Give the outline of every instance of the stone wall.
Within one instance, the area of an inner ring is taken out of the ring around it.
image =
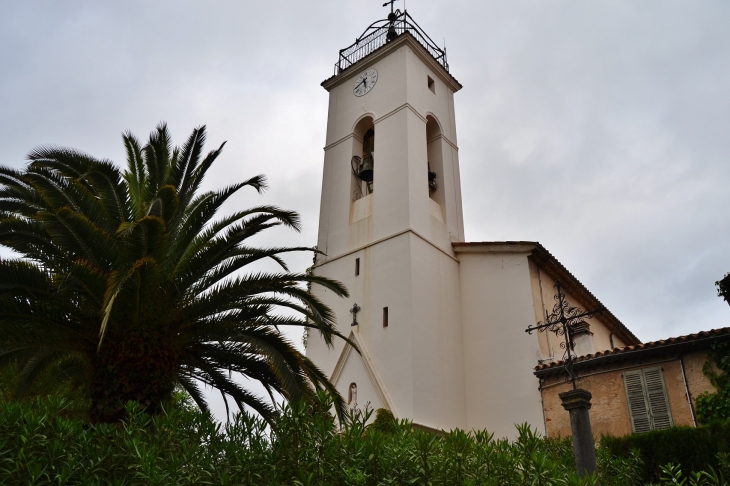
[[[590,413],[592,428],[594,436],[609,435],[619,436],[628,434],[632,431],[622,373],[626,371],[653,366],[661,366],[667,391],[674,425],[694,426],[694,423],[686,392],[679,357],[671,357],[643,359],[639,357],[583,370],[578,386],[589,391],[593,395]],[[566,437],[571,435],[569,415],[562,407],[558,394],[571,389],[571,385],[564,382],[564,375],[547,377],[542,385],[543,403],[547,434],[551,437]],[[706,358],[707,352],[703,350],[689,353],[682,356],[689,390],[694,402],[700,393],[714,390],[711,384],[701,371]]]

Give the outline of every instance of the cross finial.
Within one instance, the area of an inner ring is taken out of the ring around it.
[[[386,6],[390,5],[391,11],[391,13],[394,13],[394,3],[398,0],[390,0],[383,4],[383,7],[388,7]]]
[[[565,299],[565,294],[561,291],[561,282],[556,282],[555,287],[558,293],[553,297],[556,302],[550,315],[546,312],[546,317],[544,322],[538,322],[536,326],[530,326],[525,330],[529,335],[533,331],[543,332],[547,330],[554,333],[558,337],[563,336],[565,342],[560,343],[560,347],[565,350],[563,359],[565,368],[568,375],[567,381],[572,383],[573,389],[577,389],[576,382],[578,378],[574,368],[574,361],[576,357],[574,354],[575,343],[573,342],[571,334],[578,325],[586,325],[583,319],[590,319],[595,315],[601,315],[606,309],[601,306],[597,310],[585,311],[580,308],[571,306]]]
[[[357,303],[355,303],[350,311],[353,315],[353,321],[351,325],[352,326],[357,326],[358,324],[356,317],[357,313],[361,310],[360,305],[359,307]]]

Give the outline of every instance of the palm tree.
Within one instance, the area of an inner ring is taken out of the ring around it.
[[[265,176],[257,176],[217,191],[201,192],[201,182],[224,146],[204,155],[205,127],[196,128],[182,147],[173,148],[166,124],[160,124],[143,147],[130,132],[122,135],[127,155],[127,170],[123,173],[115,164],[66,148],[38,147],[29,154],[25,171],[0,166],[0,243],[20,254],[23,258],[0,260],[0,365],[19,368],[17,394],[21,394],[40,379],[73,384],[90,397],[92,421],[114,421],[123,417],[127,400],[137,401],[154,414],[170,399],[176,386],[184,388],[201,409],[208,409],[200,384],[209,385],[241,408],[246,404],[269,420],[276,414],[271,402],[276,392],[290,400],[306,399],[321,389],[335,395],[338,411],[346,406],[325,375],[278,331],[281,326],[300,326],[318,330],[330,347],[337,333],[333,312],[304,288],[308,283],[322,285],[340,297],[348,294],[339,282],[303,273],[290,273],[282,257],[284,253],[314,250],[300,247],[258,248],[246,245],[249,238],[278,224],[300,231],[299,215],[273,206],[258,206],[213,220],[223,203],[242,188],[266,189]],[[271,401],[246,391],[235,378],[240,376],[259,381],[269,393]],[[264,259],[272,259],[283,269],[278,272],[246,272],[247,266]]]

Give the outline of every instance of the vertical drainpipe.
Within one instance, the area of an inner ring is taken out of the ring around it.
[[[548,437],[547,423],[546,416],[544,398],[543,389],[543,385],[546,379],[542,378],[538,378],[539,382],[539,386],[538,389],[540,393],[541,399],[541,405],[543,417],[544,433],[544,437]]]
[[[689,406],[694,427],[698,427],[697,426],[696,418],[691,396],[688,386],[687,378],[686,377],[685,368],[683,362],[683,357],[681,354],[679,357],[681,371],[682,373],[683,381]]]

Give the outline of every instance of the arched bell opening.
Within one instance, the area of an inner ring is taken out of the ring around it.
[[[375,135],[373,117],[363,117],[356,125],[353,134],[353,154],[351,162],[352,170],[352,199],[357,200],[373,192],[373,185],[375,165]]]
[[[444,206],[444,191],[443,187],[444,181],[443,160],[442,133],[440,125],[437,119],[432,115],[427,116],[426,132],[428,165],[428,179],[429,197],[436,202],[443,208]]]

